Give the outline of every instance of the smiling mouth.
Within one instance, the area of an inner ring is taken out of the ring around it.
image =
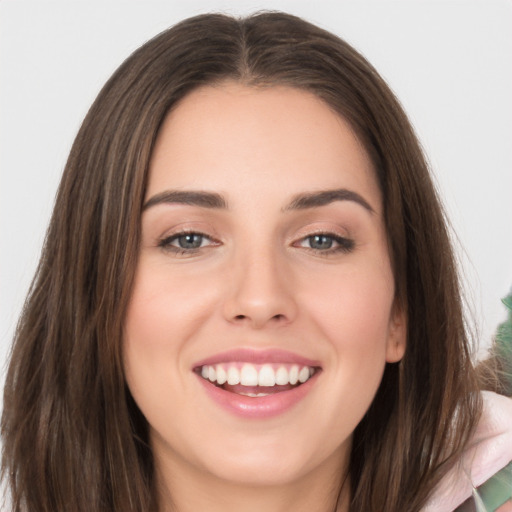
[[[294,389],[305,383],[319,371],[320,367],[294,364],[277,363],[267,364],[237,363],[236,362],[197,366],[194,370],[200,377],[221,389],[240,395],[255,398],[262,397]]]

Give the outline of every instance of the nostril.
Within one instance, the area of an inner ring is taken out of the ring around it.
[[[249,315],[240,314],[233,317],[233,321],[234,321],[238,323],[239,322],[247,321],[252,317]],[[268,321],[275,322],[281,322],[286,319],[286,315],[282,314],[277,314],[270,317]],[[258,321],[256,321],[257,324],[261,323]]]

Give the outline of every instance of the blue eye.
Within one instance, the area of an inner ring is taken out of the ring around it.
[[[195,232],[182,232],[167,237],[159,241],[158,246],[166,250],[182,254],[188,253],[192,253],[197,250],[213,243],[209,237],[201,233]]]
[[[202,246],[204,236],[200,234],[196,233],[188,233],[176,237],[173,241],[176,241],[177,246],[183,249],[196,249]]]
[[[333,237],[323,234],[313,235],[307,238],[309,245],[312,249],[321,250],[331,249],[334,243]]]
[[[336,235],[327,233],[318,233],[316,234],[310,235],[300,240],[299,245],[300,246],[322,254],[328,254],[340,252],[345,252],[347,253],[353,250],[355,244],[353,240]]]

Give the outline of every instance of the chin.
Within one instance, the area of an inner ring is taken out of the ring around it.
[[[245,454],[237,457],[227,457],[223,458],[222,463],[210,468],[210,473],[217,478],[236,485],[245,486],[265,487],[270,486],[280,486],[290,484],[299,480],[308,472],[308,465],[295,460],[287,459],[281,456],[262,456],[262,454]]]
[[[297,440],[291,432],[290,435],[278,436],[256,440],[252,436],[240,441],[236,444],[229,443],[229,449],[219,441],[218,448],[203,452],[201,464],[204,470],[219,479],[239,485],[250,486],[280,486],[296,483],[311,473],[324,467],[329,468],[328,472],[332,473],[340,470],[340,463],[344,458],[341,451],[345,452],[350,445],[350,439],[341,446],[333,447],[326,443],[320,444],[316,443],[308,444],[308,439]]]

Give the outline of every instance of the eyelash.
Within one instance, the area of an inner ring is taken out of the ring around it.
[[[319,232],[317,233],[309,234],[293,244],[296,247],[302,247],[321,256],[328,256],[337,253],[351,253],[355,247],[354,240],[331,233],[327,232]],[[185,230],[173,234],[162,239],[158,242],[158,246],[167,252],[171,252],[178,256],[195,254],[205,247],[202,244],[205,240],[211,241],[207,246],[211,245],[215,246],[221,243],[206,234],[196,231],[189,231]],[[187,236],[201,237],[201,245],[199,247],[185,248],[172,245],[174,241]],[[316,249],[312,247],[306,247],[301,244],[307,241],[311,242],[316,237],[323,237],[331,240],[335,247],[329,247],[325,249]]]
[[[211,245],[219,245],[219,242],[218,242],[209,236],[203,233],[196,231],[191,231],[185,230],[173,234],[160,240],[157,246],[168,252],[171,252],[179,256],[182,255],[190,255],[196,253],[203,248],[202,244],[198,247],[191,248],[187,248],[177,247],[170,244],[175,241],[182,237],[191,236],[197,236],[202,238],[201,244],[204,240],[208,240],[214,244]]]
[[[354,240],[331,233],[327,232],[319,232],[310,234],[304,237],[299,240],[299,247],[303,247],[321,256],[328,256],[337,253],[349,253],[353,251],[355,247],[355,243]],[[332,248],[332,246],[324,250],[318,249],[311,247],[305,247],[301,244],[309,240],[310,242],[316,237],[323,237],[332,240],[333,244],[338,244]]]

